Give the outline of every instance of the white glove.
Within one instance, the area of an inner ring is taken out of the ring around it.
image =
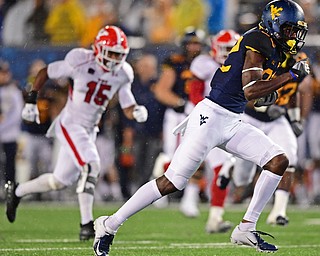
[[[146,121],[148,117],[148,112],[146,108],[144,108],[146,107],[142,105],[138,105],[134,107],[133,114],[134,119],[138,122],[141,123]]]
[[[36,104],[28,103],[26,103],[22,111],[22,116],[23,120],[30,122],[37,122],[35,123],[40,124],[40,121],[38,108]]]
[[[296,81],[301,82],[309,73],[310,75],[310,68],[307,62],[308,60],[309,59],[304,59],[295,63],[294,65],[289,72],[292,71],[291,76],[293,72],[295,77],[293,77],[294,81]]]

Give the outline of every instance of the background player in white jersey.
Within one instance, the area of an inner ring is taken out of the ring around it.
[[[276,99],[276,91],[288,82],[306,76],[309,69],[307,63],[303,61],[296,63],[290,71],[274,76],[277,72],[279,66],[284,60],[285,52],[296,53],[303,47],[307,29],[302,8],[292,0],[276,0],[267,4],[264,8],[260,26],[246,32],[237,42],[230,52],[223,66],[217,70],[211,82],[212,87],[208,96],[196,105],[189,116],[188,122],[182,122],[186,125],[184,138],[177,149],[169,166],[164,175],[147,183],[141,187],[137,191],[120,209],[110,216],[102,216],[95,220],[95,228],[96,232],[93,247],[95,254],[101,256],[109,255],[110,247],[117,232],[121,225],[129,218],[163,196],[183,189],[191,177],[206,158],[211,149],[219,147],[230,153],[254,162],[264,169],[257,181],[252,199],[242,220],[235,228],[231,235],[231,242],[240,245],[248,245],[262,252],[274,252],[278,250],[276,246],[263,240],[259,234],[266,234],[255,229],[261,213],[277,187],[288,165],[288,159],[283,150],[261,131],[248,123],[241,122],[241,116],[248,101],[256,101],[256,105],[271,105]]]
[[[115,26],[106,26],[100,30],[95,39],[92,50],[80,48],[76,48],[70,51],[63,60],[54,62],[39,71],[31,90],[28,94],[22,114],[23,119],[30,122],[39,122],[39,114],[36,103],[38,91],[42,88],[47,79],[58,79],[64,77],[73,79],[73,85],[70,89],[67,102],[64,108],[48,130],[47,136],[56,136],[61,145],[56,164],[53,173],[44,174],[33,180],[17,185],[12,183],[8,186],[7,195],[7,217],[10,222],[14,222],[16,215],[16,210],[21,198],[29,194],[61,189],[71,185],[78,180],[77,189],[81,218],[80,240],[86,240],[94,237],[93,222],[93,206],[95,185],[100,171],[100,158],[95,143],[98,123],[110,100],[117,92],[120,104],[127,118],[134,119],[138,122],[145,122],[148,116],[147,108],[137,105],[131,90],[131,84],[133,80],[133,69],[126,61],[129,50],[126,36],[121,29]]]
[[[229,52],[235,44],[241,35],[232,30],[223,30],[211,38],[211,49],[210,54],[201,54],[194,59],[191,64],[190,69],[193,74],[194,78],[190,84],[189,100],[195,105],[202,100],[205,96],[209,94],[211,88],[210,83],[215,72],[225,61]],[[229,230],[232,226],[230,222],[226,221],[223,221],[224,205],[225,198],[227,194],[226,191],[219,188],[216,183],[219,171],[223,168],[225,169],[229,169],[233,162],[233,156],[225,151],[215,147],[208,155],[205,161],[205,167],[208,172],[213,172],[214,175],[208,174],[208,178],[213,177],[212,182],[208,182],[210,186],[210,207],[209,216],[205,228],[208,233],[225,232]]]

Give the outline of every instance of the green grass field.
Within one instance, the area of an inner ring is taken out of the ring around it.
[[[157,209],[151,206],[129,219],[118,232],[111,250],[111,256],[166,256],[183,256],[246,255],[260,255],[254,249],[242,246],[235,246],[230,243],[229,237],[231,232],[224,234],[205,234],[204,228],[209,208],[205,204],[201,205],[201,217],[196,219],[188,219],[181,215],[175,204],[166,209]],[[79,222],[79,213],[77,205],[59,205],[55,203],[34,203],[22,202],[19,208],[16,222],[12,224],[6,220],[3,203],[0,207],[1,214],[0,223],[0,256],[24,255],[58,256],[77,255],[94,255],[92,248],[92,241],[84,242],[78,242]],[[293,255],[297,256],[320,255],[320,207],[314,207],[310,209],[303,209],[290,206],[288,213],[290,217],[290,224],[286,227],[273,227],[265,224],[267,214],[263,213],[258,224],[258,229],[270,233],[275,236],[274,243],[280,248],[276,255]],[[224,217],[236,224],[241,219],[245,210],[245,206],[228,206]],[[120,205],[106,203],[95,206],[95,217],[112,213]],[[274,240],[269,237],[264,237],[269,241]]]

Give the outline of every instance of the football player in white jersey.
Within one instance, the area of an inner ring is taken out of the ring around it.
[[[305,77],[309,72],[309,67],[305,61],[298,62],[287,72],[277,74],[278,68],[283,61],[286,52],[296,53],[303,47],[308,25],[304,20],[304,14],[302,8],[292,0],[275,0],[265,6],[259,26],[248,31],[240,38],[230,52],[223,66],[216,71],[211,82],[211,90],[208,96],[196,105],[187,119],[180,124],[181,130],[185,125],[185,133],[184,138],[175,152],[172,160],[166,172],[162,176],[147,183],[138,189],[134,195],[118,210],[110,216],[102,216],[95,220],[95,237],[93,248],[96,255],[103,256],[108,256],[115,236],[121,225],[132,216],[165,195],[184,189],[189,180],[213,148],[218,147],[247,160],[251,160],[264,169],[256,183],[252,199],[240,223],[236,226],[231,235],[231,243],[250,246],[261,252],[274,252],[278,250],[276,246],[265,241],[261,236],[264,232],[257,231],[256,226],[261,213],[277,187],[288,165],[288,159],[283,149],[275,143],[259,129],[247,123],[241,122],[241,116],[248,101],[254,101],[257,106],[273,104],[277,97],[276,90],[280,88],[289,82]]]
[[[27,96],[25,106],[22,112],[23,120],[39,123],[39,114],[36,103],[38,93],[47,79],[71,78],[74,84],[70,89],[66,105],[48,130],[47,136],[56,136],[61,145],[56,165],[52,173],[43,174],[37,178],[18,185],[12,183],[7,185],[7,207],[6,212],[9,222],[15,222],[16,210],[21,198],[32,193],[38,193],[62,189],[69,186],[78,181],[77,188],[81,218],[80,240],[87,240],[94,237],[93,220],[93,207],[95,186],[100,172],[100,158],[95,143],[96,135],[98,130],[97,125],[109,102],[117,92],[119,98],[119,102],[126,117],[130,119],[134,119],[138,122],[146,122],[148,115],[147,108],[137,105],[131,90],[131,84],[133,80],[133,69],[125,60],[129,52],[129,48],[126,36],[122,30],[115,26],[106,26],[100,30],[95,39],[92,49],[76,48],[67,53],[64,60],[54,62],[40,70],[30,91]]]
[[[223,30],[211,38],[211,49],[210,54],[202,54],[198,56],[192,61],[190,69],[193,74],[194,78],[190,84],[189,100],[195,105],[202,100],[205,96],[209,94],[211,88],[210,83],[213,76],[216,71],[225,61],[229,52],[238,40],[240,36],[239,34],[232,30]],[[205,228],[208,233],[227,232],[232,227],[231,223],[227,221],[223,221],[224,205],[225,198],[227,194],[226,191],[219,188],[216,183],[220,169],[229,169],[232,165],[234,161],[234,157],[225,151],[215,147],[208,155],[205,161],[206,169],[213,172],[213,178],[210,187],[210,207],[209,216]]]

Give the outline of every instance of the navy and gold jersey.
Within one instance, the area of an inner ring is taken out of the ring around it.
[[[175,83],[172,89],[174,93],[175,93],[180,97],[184,99],[188,99],[188,83],[192,77],[192,74],[190,70],[190,66],[191,64],[183,55],[179,54],[173,54],[168,57],[168,58],[164,60],[162,67],[163,69],[166,68],[171,68],[175,71],[176,75],[176,78]]]
[[[264,71],[263,76],[263,80],[269,80],[277,73],[281,64],[285,59],[285,54],[278,49],[268,34],[257,28],[255,28],[248,31],[242,36],[240,38],[230,52],[224,64],[221,68],[217,70],[211,82],[211,90],[208,98],[219,105],[235,113],[241,113],[244,111],[247,101],[245,98],[242,86],[242,72],[247,50],[251,50],[257,52],[264,56],[266,60],[263,66]]]
[[[277,90],[278,96],[278,100],[274,103],[282,107],[286,108],[291,98],[292,97],[297,93],[298,89],[298,82],[289,82],[282,87]],[[245,109],[245,113],[261,121],[265,122],[269,122],[273,121],[266,112],[259,112],[254,109],[247,106]],[[296,62],[290,54],[285,61],[282,64],[277,73],[277,75],[284,73],[289,71],[295,63]]]

